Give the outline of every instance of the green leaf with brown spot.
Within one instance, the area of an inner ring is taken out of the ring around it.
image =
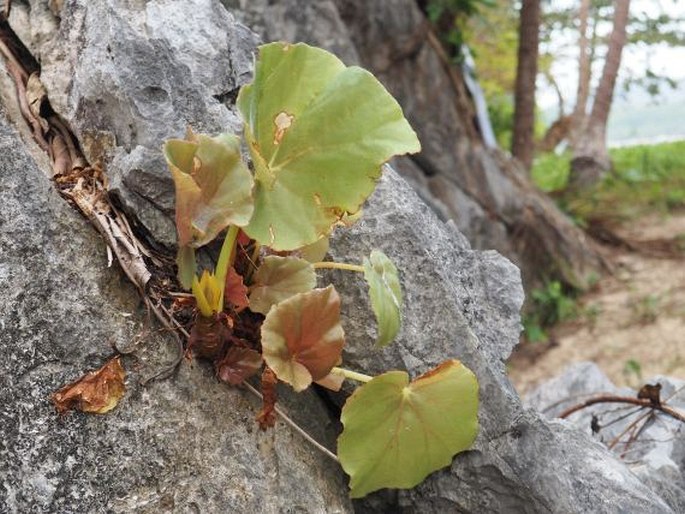
[[[251,174],[241,159],[239,138],[231,134],[223,134],[216,137],[190,134],[190,140],[168,140],[164,146],[164,152],[175,184],[176,194],[176,223],[180,247],[190,246],[197,248],[213,240],[228,225],[244,226],[249,222],[254,210],[252,194],[253,179]]]
[[[399,105],[371,73],[358,67],[347,67],[335,56],[323,50],[303,44],[272,43],[260,47],[253,83],[241,89],[237,103],[245,121],[245,133],[255,169],[255,213],[244,232],[261,243],[278,250],[292,250],[308,245],[329,234],[335,224],[349,213],[356,213],[374,189],[383,164],[395,155],[418,152],[421,148],[418,139],[406,120]]]

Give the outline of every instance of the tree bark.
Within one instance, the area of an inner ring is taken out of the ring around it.
[[[523,0],[520,15],[518,58],[517,72],[515,88],[515,106],[512,143],[512,154],[521,161],[525,168],[529,170],[532,164],[534,153],[535,97],[538,57],[540,14],[540,0]]]
[[[620,66],[622,51],[627,39],[627,28],[630,0],[615,0],[614,22],[602,76],[596,92],[591,113],[586,127],[583,131],[578,140],[571,165],[571,187],[584,188],[596,183],[611,166],[606,144],[606,128],[617,77]]]
[[[579,70],[576,99],[575,105],[573,110],[569,137],[571,146],[574,147],[577,139],[582,132],[582,127],[586,124],[587,110],[587,106],[589,95],[591,76],[591,58],[589,40],[587,32],[588,26],[588,22],[591,0],[581,0],[578,14],[579,24],[579,41],[578,45],[579,49],[578,70]]]

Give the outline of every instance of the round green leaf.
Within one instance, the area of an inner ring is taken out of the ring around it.
[[[203,135],[191,135],[189,140],[168,140],[164,146],[164,152],[175,184],[176,194],[176,222],[179,239],[179,246],[191,246],[197,248],[211,241],[228,225],[244,226],[249,222],[254,208],[252,196],[253,178],[241,159],[239,138],[231,134],[223,134],[213,138]]]
[[[293,250],[312,243],[329,234],[335,224],[349,213],[355,213],[374,189],[383,164],[395,155],[418,152],[421,148],[418,139],[406,120],[399,105],[371,73],[357,67],[347,67],[338,59],[326,51],[303,44],[273,43],[260,47],[253,83],[242,88],[238,97],[237,104],[245,120],[245,134],[255,167],[255,213],[245,231],[250,237],[277,250]]]
[[[344,340],[344,333],[340,323],[340,298],[332,285],[324,289],[317,289],[296,295],[272,307],[261,326],[261,335],[262,351],[265,362],[276,374],[279,379],[290,384],[298,392],[307,388],[312,381],[321,379],[329,374],[333,367],[339,362]]]
[[[457,360],[449,360],[410,383],[406,372],[392,371],[376,377],[356,390],[343,407],[341,418],[344,429],[338,440],[338,454],[342,467],[350,476],[351,497],[358,498],[381,488],[411,488],[423,481],[428,474],[450,464],[454,455],[469,448],[477,436],[478,384],[472,372]]]
[[[249,298],[251,311],[267,314],[271,307],[298,293],[309,291],[316,286],[316,275],[311,264],[305,260],[295,257],[266,256],[254,276],[254,283]]]
[[[364,259],[364,276],[369,286],[369,295],[378,326],[377,345],[382,347],[392,342],[400,330],[401,322],[402,293],[397,269],[390,259],[379,250],[373,250],[369,259]]]

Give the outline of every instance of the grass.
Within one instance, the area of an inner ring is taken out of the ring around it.
[[[565,196],[561,198],[562,207],[576,220],[602,219],[608,221],[627,221],[651,212],[667,213],[671,210],[685,208],[685,141],[620,148],[609,150],[615,169],[600,183],[580,196]],[[555,192],[563,190],[567,183],[570,170],[570,154],[543,154],[536,159],[532,171],[532,179],[540,189],[547,192]]]

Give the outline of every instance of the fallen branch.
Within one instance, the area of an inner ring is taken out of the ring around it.
[[[558,417],[563,419],[578,411],[588,407],[592,405],[604,403],[620,403],[636,405],[645,408],[649,408],[660,411],[669,416],[681,422],[685,423],[685,416],[676,410],[664,404],[657,404],[649,399],[641,399],[632,397],[609,395],[600,395],[586,400],[563,411]]]

